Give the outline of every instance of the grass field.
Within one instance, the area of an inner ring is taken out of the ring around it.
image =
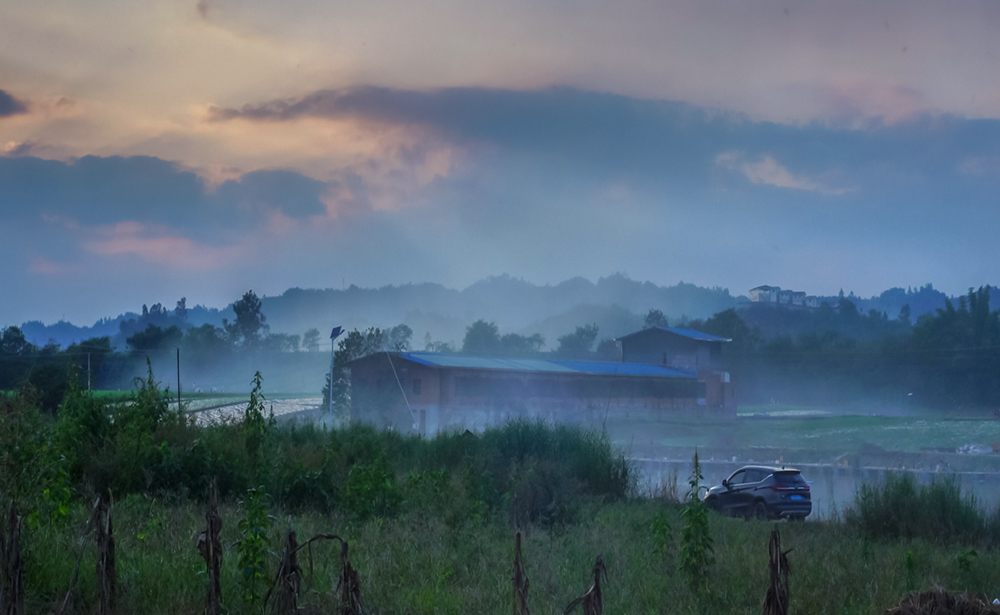
[[[594,557],[601,555],[608,569],[603,601],[607,613],[759,613],[767,586],[768,540],[772,524],[710,516],[716,563],[708,571],[708,592],[694,595],[677,569],[682,522],[677,505],[645,499],[591,508],[577,524],[526,528],[523,546],[526,573],[530,579],[529,604],[535,614],[557,614],[590,586]],[[464,521],[454,524],[439,516],[413,515],[354,523],[342,517],[304,513],[290,518],[300,543],[316,533],[336,533],[349,541],[351,560],[359,572],[363,598],[369,613],[423,614],[511,613],[513,594],[511,579],[514,529],[504,522]],[[969,545],[932,543],[921,540],[878,542],[861,539],[840,524],[778,524],[791,566],[791,613],[875,614],[898,602],[909,591],[941,586],[956,591],[996,592],[995,579],[1000,577],[1000,553],[993,549],[976,552]],[[120,613],[194,613],[204,610],[206,566],[195,548],[194,537],[204,528],[204,509],[193,503],[165,504],[132,496],[115,507]],[[65,594],[78,553],[84,553],[76,612],[90,612],[96,601],[95,547],[78,541],[89,507],[80,505],[68,525],[46,527],[25,535],[29,612],[55,611]],[[303,605],[308,613],[330,612],[334,605],[331,595],[339,569],[338,549],[322,542],[312,552],[313,569],[304,565]],[[223,506],[223,602],[228,613],[260,613],[241,598],[242,578],[232,544],[238,534],[239,506]],[[268,559],[272,577],[289,518],[283,511],[273,511],[276,523],[269,535],[272,554]],[[669,529],[654,540],[653,520],[662,515]]]

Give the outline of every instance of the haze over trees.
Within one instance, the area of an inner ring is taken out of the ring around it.
[[[954,300],[946,298],[933,312],[920,313],[907,302],[894,311],[858,307],[872,304],[846,293],[815,309],[792,309],[749,302],[719,310],[702,318],[668,317],[669,305],[655,304],[633,311],[618,306],[576,306],[555,321],[539,322],[539,330],[512,330],[485,316],[463,324],[460,346],[421,330],[424,350],[454,353],[457,345],[465,354],[620,361],[620,350],[615,338],[647,326],[679,326],[697,329],[731,340],[723,350],[724,367],[736,375],[741,403],[778,402],[837,404],[860,400],[883,405],[919,404],[986,405],[1000,403],[1000,390],[995,375],[1000,369],[997,311],[990,309],[991,287],[984,286]],[[275,386],[287,391],[316,391],[330,367],[317,326],[298,333],[270,331],[271,314],[264,315],[269,302],[249,290],[233,303],[234,319],[222,319],[222,326],[196,322],[197,308],[188,308],[183,297],[172,311],[157,303],[120,322],[118,335],[93,336],[63,347],[54,342],[37,345],[17,326],[0,329],[0,389],[13,390],[30,383],[49,410],[59,404],[70,381],[97,388],[127,388],[134,377],[142,375],[148,358],[159,374],[175,373],[180,352],[182,389],[246,389],[245,372],[265,368]],[[411,321],[389,326],[357,327],[337,344],[337,369],[367,350],[413,350],[414,329]],[[929,286],[889,293],[896,298],[924,302],[937,292]],[[494,282],[516,294],[530,286],[510,278]],[[480,299],[486,299],[484,284],[474,288]],[[601,283],[629,286],[626,278]],[[582,282],[568,286],[584,290],[594,285]],[[560,333],[547,338],[543,328]],[[406,294],[405,288],[384,291]],[[410,315],[418,321],[427,315]]]

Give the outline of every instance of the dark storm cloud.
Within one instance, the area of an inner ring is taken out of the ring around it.
[[[327,185],[294,172],[279,170],[256,171],[226,182],[214,193],[200,177],[174,163],[153,157],[104,157],[88,156],[70,162],[54,161],[31,157],[0,158],[0,219],[18,220],[63,219],[88,225],[111,225],[127,221],[150,223],[183,230],[190,236],[208,237],[221,230],[232,231],[263,225],[266,221],[263,215],[275,209],[292,218],[300,218],[324,212],[320,197]]]
[[[218,190],[217,197],[224,202],[245,210],[258,211],[275,209],[292,218],[302,218],[323,213],[326,209],[320,198],[328,186],[324,183],[293,172],[281,170],[267,170],[248,173],[239,179],[225,182]]]
[[[924,116],[905,122],[888,125],[876,119],[861,127],[818,124],[799,126],[752,121],[745,117],[679,102],[647,100],[567,88],[520,91],[479,88],[451,88],[427,91],[416,91],[374,87],[319,91],[301,98],[246,105],[239,109],[214,109],[215,120],[286,121],[304,117],[349,118],[381,123],[428,126],[456,144],[487,143],[515,152],[526,152],[581,166],[578,170],[607,176],[624,174],[655,182],[670,180],[674,186],[702,186],[719,179],[716,159],[722,152],[737,151],[748,157],[771,156],[793,173],[830,175],[826,182],[842,182],[817,191],[831,196],[848,190],[898,188],[901,181],[944,186],[939,180],[955,176],[961,158],[1000,155],[1000,120],[971,120],[950,116]]]
[[[424,92],[375,87],[361,87],[352,89],[319,91],[297,100],[278,100],[236,109],[214,109],[213,116],[215,120],[287,121],[302,117],[351,118],[382,123],[431,126],[456,142],[489,142],[524,150],[585,155],[602,164],[620,165],[656,153],[656,161],[684,165],[692,152],[677,151],[693,146],[704,152],[703,142],[707,132],[727,131],[737,118],[712,114],[685,103],[639,100],[621,96],[563,88],[523,91],[477,88],[450,88]]]
[[[15,98],[4,90],[0,90],[0,118],[14,115],[24,113],[27,111],[26,105],[22,102]]]
[[[153,157],[109,157],[85,156],[74,161],[66,162],[27,157],[0,159],[0,184],[5,187],[0,193],[0,209],[4,216],[35,217],[43,214],[68,217],[81,222],[95,224],[111,224],[126,220],[145,220],[163,223],[179,223],[205,205],[205,183],[193,173],[182,170],[176,164]]]

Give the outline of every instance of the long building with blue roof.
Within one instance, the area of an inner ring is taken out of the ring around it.
[[[721,344],[730,341],[691,329],[655,327],[620,338],[622,361],[591,361],[536,357],[523,358],[427,352],[378,352],[350,362],[352,393],[352,419],[425,434],[460,428],[479,429],[517,417],[538,418],[553,422],[595,423],[622,418],[649,420],[681,412],[707,412],[734,416],[736,408],[729,374],[717,369]]]

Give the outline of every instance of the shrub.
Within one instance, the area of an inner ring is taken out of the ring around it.
[[[866,537],[880,539],[914,538],[918,537],[938,541],[956,541],[977,542],[985,537],[987,521],[974,496],[963,496],[959,485],[953,479],[933,480],[929,485],[918,485],[911,474],[888,474],[882,485],[863,484],[856,494],[854,503],[845,513],[846,522],[855,527]]]

